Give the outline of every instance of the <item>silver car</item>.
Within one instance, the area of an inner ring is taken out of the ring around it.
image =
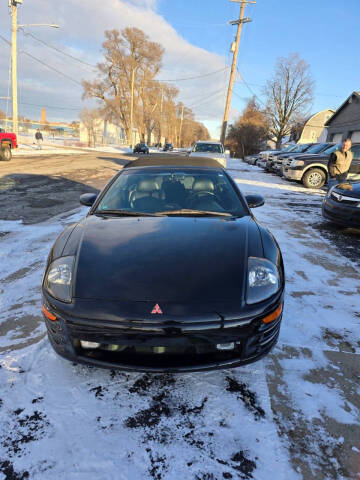
[[[205,141],[197,141],[193,146],[189,156],[194,157],[203,157],[212,158],[216,160],[224,167],[226,167],[226,158],[225,151],[223,146],[221,142]]]

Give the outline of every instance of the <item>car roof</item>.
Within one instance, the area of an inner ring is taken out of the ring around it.
[[[195,143],[199,143],[212,144],[221,144],[222,146],[221,142],[217,141],[212,141],[208,140],[210,141],[204,140],[198,140],[200,141],[196,141]]]
[[[160,155],[152,155],[148,157],[144,158],[139,158],[134,160],[130,160],[127,164],[124,165],[124,168],[148,167],[152,166],[187,167],[195,167],[216,168],[223,169],[223,166],[219,162],[212,158],[204,157],[193,157],[181,155],[170,155],[162,154]]]

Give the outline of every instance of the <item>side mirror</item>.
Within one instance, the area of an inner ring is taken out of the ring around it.
[[[85,193],[87,194],[82,194],[80,197],[80,204],[91,207],[94,203],[97,197],[97,194],[89,193]]]
[[[249,207],[252,208],[263,206],[265,202],[264,198],[260,195],[246,195],[245,197]]]

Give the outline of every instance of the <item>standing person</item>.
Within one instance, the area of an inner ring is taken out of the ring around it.
[[[43,137],[41,131],[40,133],[40,129],[37,129],[36,134],[35,132],[35,137],[37,144],[37,149],[41,149],[42,148],[41,145],[42,140],[43,142]]]
[[[349,169],[353,158],[353,154],[351,151],[352,142],[350,138],[348,138],[342,142],[342,148],[336,151],[331,154],[328,163],[329,178],[328,181],[328,189],[341,182],[346,180]]]

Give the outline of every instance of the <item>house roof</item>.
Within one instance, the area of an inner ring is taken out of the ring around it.
[[[354,96],[360,98],[360,91],[353,91],[349,96],[340,106],[335,112],[328,120],[325,124],[325,126],[330,126],[331,123],[340,112],[341,111],[344,109],[349,102],[350,99]]]

